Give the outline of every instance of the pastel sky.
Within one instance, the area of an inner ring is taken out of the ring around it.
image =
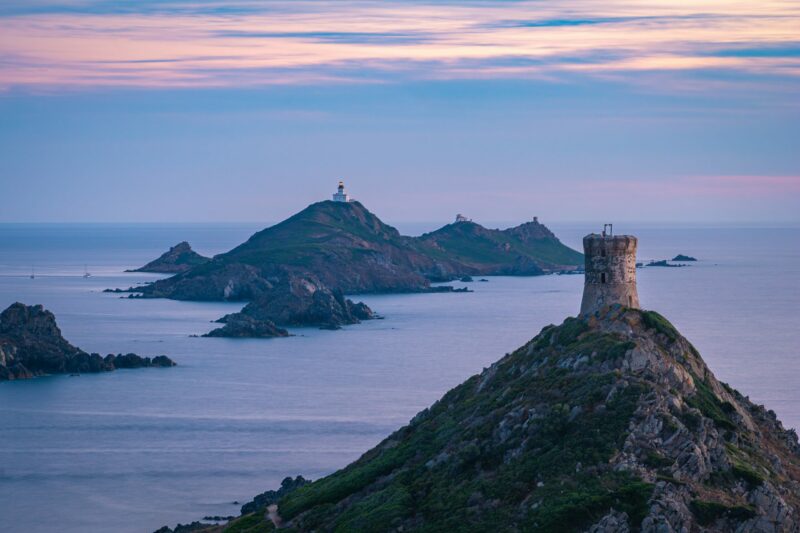
[[[523,220],[537,214],[545,221],[614,221],[800,224],[800,3],[792,0],[677,0],[425,1],[2,0],[0,14],[0,221],[275,221],[329,195],[341,176],[353,195],[387,221],[444,221],[461,211],[477,220]]]

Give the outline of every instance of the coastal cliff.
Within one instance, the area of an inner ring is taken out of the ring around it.
[[[174,366],[175,362],[163,355],[152,358],[139,356],[135,354],[110,354],[104,357],[94,353],[90,354],[72,345],[63,337],[53,314],[40,305],[28,306],[21,303],[14,303],[0,314],[0,381],[29,378],[47,374],[97,372],[109,371],[121,368],[166,367]]]
[[[688,531],[797,532],[800,528],[800,446],[795,431],[785,429],[774,414],[716,379],[695,348],[663,317],[654,312],[629,309],[616,305],[582,318],[568,318],[559,326],[548,326],[531,341],[457,387],[345,469],[286,494],[271,507],[259,507],[223,526],[202,526],[207,531],[238,531],[247,524],[268,532],[276,523],[289,531],[507,531],[675,532]]]

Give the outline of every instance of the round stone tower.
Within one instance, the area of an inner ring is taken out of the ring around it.
[[[639,308],[639,302],[636,281],[636,259],[637,237],[629,235],[611,235],[611,225],[606,225],[602,234],[590,234],[584,237],[583,242],[585,258],[585,282],[580,314],[592,313],[606,306],[616,304],[631,308]]]

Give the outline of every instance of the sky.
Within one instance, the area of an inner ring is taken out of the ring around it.
[[[350,194],[388,222],[448,221],[458,213],[480,220],[526,220],[535,215],[546,223],[567,221],[800,225],[800,3],[792,0],[660,0],[440,1],[62,0],[3,0],[0,4],[0,222],[254,222],[279,220],[333,193],[339,179],[344,179]]]

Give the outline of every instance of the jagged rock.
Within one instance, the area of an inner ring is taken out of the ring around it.
[[[536,338],[456,388],[351,465],[283,497],[276,505],[284,527],[294,531],[364,530],[576,531],[711,532],[800,532],[800,445],[794,432],[784,429],[773,413],[754,403],[715,378],[693,346],[657,313],[614,306],[582,318],[569,318],[559,326],[547,326]]]
[[[131,272],[174,273],[186,272],[195,266],[207,263],[210,259],[202,256],[193,251],[189,243],[184,241],[172,247],[158,258],[140,268],[127,271]]]
[[[628,515],[625,513],[616,511],[612,509],[608,514],[603,517],[600,521],[588,529],[589,533],[630,533],[630,528],[628,522]]]
[[[355,303],[343,296],[341,291],[329,289],[313,276],[297,276],[289,275],[274,283],[271,289],[247,305],[241,312],[227,315],[219,320],[227,326],[213,331],[207,336],[271,337],[289,335],[286,331],[276,326],[311,326],[329,329],[335,329],[345,325],[358,323],[376,317],[371,309],[363,302]]]
[[[155,366],[166,367],[176,364],[164,355],[152,359],[134,354],[101,356],[96,353],[88,353],[72,345],[64,339],[52,313],[44,309],[42,305],[28,306],[21,303],[14,303],[0,314],[0,381],[15,379],[24,379],[46,374],[96,372],[110,371],[116,368],[137,368]]]

